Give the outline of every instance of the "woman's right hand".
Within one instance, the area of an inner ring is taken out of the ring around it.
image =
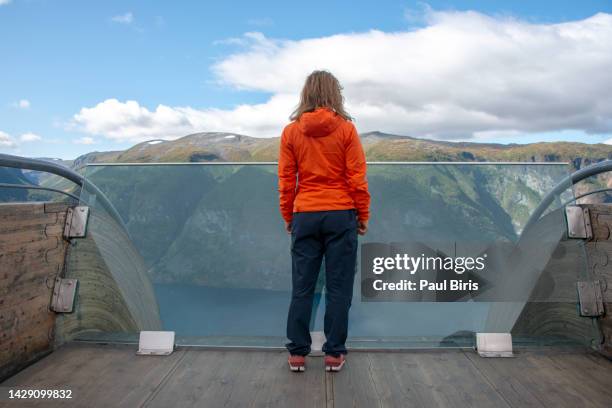
[[[357,231],[359,235],[365,235],[368,229],[368,221],[358,221],[358,226]]]

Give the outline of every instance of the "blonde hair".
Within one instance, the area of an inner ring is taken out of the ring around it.
[[[338,80],[334,75],[327,71],[323,70],[318,70],[312,72],[306,79],[302,90],[299,104],[295,110],[290,116],[290,120],[298,120],[303,113],[313,111],[318,108],[323,107],[329,108],[347,120],[352,120],[351,116],[344,110],[344,98],[341,91],[343,89]]]

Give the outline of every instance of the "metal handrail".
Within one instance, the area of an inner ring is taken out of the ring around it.
[[[48,187],[38,186],[39,185],[20,184],[4,183],[0,183],[0,188],[4,188],[29,189],[42,190],[49,191],[62,194],[70,197],[74,199],[78,202],[82,200],[79,197],[71,193],[61,190]]]
[[[55,174],[67,179],[80,186],[83,184],[83,176],[64,166],[51,162],[43,160],[11,155],[0,153],[0,166],[7,167],[32,170],[45,172]]]
[[[111,162],[113,163],[104,162],[86,163],[80,168],[89,167],[124,166],[199,166],[217,165],[219,166],[228,165],[244,165],[248,166],[257,165],[277,165],[279,162],[271,161],[260,161],[262,162],[252,161],[239,162],[233,161],[224,161],[222,162]],[[540,165],[552,166],[550,165],[566,166],[570,162],[505,162],[477,161],[470,162],[442,161],[438,162],[432,161],[414,162],[416,161],[367,161],[366,164],[371,165],[441,165],[445,166],[452,165]]]
[[[612,160],[606,160],[581,169],[569,175],[555,186],[542,200],[538,206],[532,213],[525,226],[522,232],[523,233],[533,226],[541,217],[544,212],[556,198],[560,196],[560,194],[577,183],[585,179],[598,174],[610,171],[612,171]]]
[[[563,203],[562,207],[564,207],[571,203],[588,196],[603,193],[607,193],[612,191],[612,188],[603,188],[601,189],[593,190],[579,195]]]
[[[99,198],[102,205],[128,234],[128,230],[121,216],[114,207],[110,201],[100,189],[92,183],[86,180],[83,176],[69,168],[55,163],[43,160],[5,154],[0,153],[0,167],[6,167],[31,170],[44,172],[54,174],[64,178],[72,182],[81,187],[81,192],[85,185]]]

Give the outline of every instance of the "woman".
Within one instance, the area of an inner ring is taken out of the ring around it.
[[[328,71],[315,71],[308,76],[302,91],[299,105],[290,118],[292,122],[284,128],[281,138],[278,169],[280,209],[291,237],[292,273],[292,297],[288,315],[287,332],[290,370],[305,371],[305,356],[310,352],[311,340],[309,326],[316,282],[323,258],[325,258],[326,288],[326,308],[324,322],[326,341],[324,346],[326,371],[340,371],[345,362],[348,314],[351,303],[357,251],[357,234],[365,235],[368,225],[370,196],[368,191],[365,156],[357,131],[343,105],[342,89],[337,79]]]

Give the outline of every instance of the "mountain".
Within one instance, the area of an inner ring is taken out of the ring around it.
[[[124,151],[98,152],[89,153],[76,159],[75,163],[79,165],[97,162],[198,162],[221,161],[273,161],[277,159],[278,138],[264,139],[229,133],[196,133],[172,141],[162,140],[153,140],[140,143]]]
[[[33,181],[20,170],[16,168],[0,167],[0,183],[24,185],[32,184]],[[28,194],[28,190],[16,188],[0,188],[0,202],[19,201],[23,201],[27,200]]]
[[[116,151],[98,152],[96,151],[94,152],[87,153],[78,157],[72,161],[71,167],[75,169],[79,169],[88,163],[103,162],[114,162],[117,155],[123,151]]]
[[[73,164],[73,160],[67,160],[59,158],[43,157],[39,157],[36,159],[46,161],[53,163],[62,165],[67,167],[71,167]]]
[[[481,161],[570,162],[573,168],[578,169],[591,163],[612,158],[612,146],[604,144],[588,144],[572,142],[547,142],[527,144],[505,144],[437,141],[377,132],[371,132],[360,135],[368,161],[459,161],[476,162]],[[172,141],[154,140],[143,142],[123,151],[94,152],[81,156],[75,160],[73,166],[78,167],[90,162],[196,162],[219,161],[277,161],[279,138],[257,138],[231,133],[213,133],[209,132],[192,134]]]

